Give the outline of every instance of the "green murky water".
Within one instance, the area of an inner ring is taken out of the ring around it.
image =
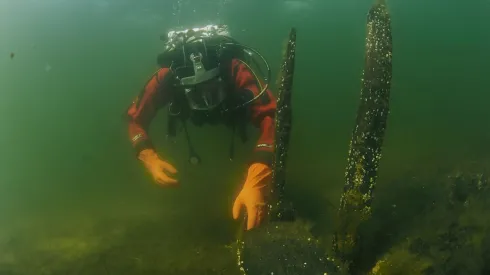
[[[236,39],[259,50],[269,60],[275,76],[281,59],[283,45],[290,27],[297,27],[298,34],[294,104],[294,122],[288,167],[288,193],[303,218],[314,224],[316,234],[329,237],[335,222],[334,215],[343,185],[348,145],[358,104],[360,77],[364,59],[365,19],[372,1],[268,1],[219,0],[214,1],[182,0],[156,1],[74,0],[19,1],[3,0],[0,4],[0,228],[0,274],[237,274],[233,242],[239,225],[231,220],[232,202],[244,179],[248,154],[253,147],[253,140],[236,148],[236,160],[228,161],[229,131],[220,125],[188,129],[204,162],[198,167],[187,164],[187,148],[183,134],[178,136],[175,145],[165,141],[166,121],[163,111],[152,124],[151,135],[156,145],[178,169],[182,186],[177,189],[163,189],[154,185],[135,157],[128,140],[126,126],[121,116],[155,67],[155,58],[162,46],[159,35],[175,25],[194,25],[212,22],[228,24]],[[368,270],[391,249],[395,263],[390,271],[379,267],[381,274],[423,274],[432,267],[434,274],[486,274],[489,253],[487,189],[474,187],[489,168],[490,111],[488,77],[490,73],[490,4],[489,0],[451,1],[392,0],[388,2],[392,18],[393,40],[393,78],[391,109],[376,193],[373,221],[365,230],[368,240],[365,263]],[[448,173],[459,180],[447,180]],[[446,263],[444,270],[434,263]]]

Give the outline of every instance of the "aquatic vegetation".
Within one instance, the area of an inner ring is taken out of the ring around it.
[[[394,212],[391,216],[384,213],[382,218],[386,220],[385,224],[394,223],[400,219],[409,218],[408,222],[403,225],[403,230],[392,229],[378,230],[383,237],[395,233],[395,238],[384,238],[385,243],[381,243],[383,238],[378,239],[379,243],[369,245],[386,247],[386,252],[378,251],[378,258],[368,274],[486,274],[490,267],[488,263],[490,259],[490,217],[484,214],[490,206],[490,192],[489,179],[486,174],[466,169],[453,169],[458,172],[449,175],[433,173],[431,177],[421,181],[414,178],[403,179],[403,184],[411,185],[417,188],[412,191],[404,194],[414,201],[420,198],[417,193],[422,193],[425,186],[432,185],[433,189],[430,196],[425,198],[426,207],[420,208],[415,217],[413,212],[410,216],[394,217],[400,213]],[[387,207],[388,201],[384,201],[376,207]],[[372,223],[380,222],[376,217]]]

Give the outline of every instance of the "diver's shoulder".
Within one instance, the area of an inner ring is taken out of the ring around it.
[[[162,68],[158,68],[154,75],[156,76],[158,80],[163,80],[170,75],[170,69],[166,67],[160,67]]]

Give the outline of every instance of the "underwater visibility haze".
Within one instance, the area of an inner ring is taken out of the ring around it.
[[[133,274],[319,274],[490,274],[490,87],[490,0],[417,0],[158,0],[1,0],[0,9],[0,275]],[[243,143],[236,135],[230,162],[230,130],[222,125],[187,126],[188,134],[202,161],[197,165],[189,164],[189,148],[184,130],[180,126],[174,139],[167,139],[167,109],[158,112],[148,129],[156,151],[177,168],[178,187],[158,186],[136,155],[128,135],[127,109],[157,69],[157,56],[165,49],[160,37],[173,29],[225,23],[233,39],[260,52],[271,68],[270,89],[276,97],[280,91],[290,97],[278,105],[276,139],[280,140],[272,174],[281,181],[281,198],[294,208],[293,219],[243,232],[244,220],[232,218],[232,206],[244,183],[251,153],[260,134],[251,124],[246,130],[249,138]]]

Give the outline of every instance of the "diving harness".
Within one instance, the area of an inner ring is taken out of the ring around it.
[[[221,79],[223,70],[234,59],[247,67],[254,77],[261,92],[247,101],[234,104],[220,104],[221,113],[230,113],[235,117],[237,113],[243,113],[245,107],[258,99],[267,91],[271,77],[271,72],[268,62],[257,50],[239,43],[230,37],[227,25],[209,25],[202,27],[168,32],[166,36],[160,36],[165,43],[164,52],[158,56],[158,62],[161,67],[168,67],[175,77],[172,89],[183,89],[186,96],[190,93],[195,86],[217,78]],[[194,112],[184,105],[185,98],[180,93],[175,93],[168,107],[168,129],[167,138],[176,136],[177,120],[180,119],[186,136],[189,150],[189,163],[194,164],[199,164],[201,160],[191,143],[186,123],[187,113]],[[236,119],[232,118],[232,136],[229,154],[230,161],[234,159],[234,139],[236,128]],[[267,75],[263,77],[265,84],[264,86],[256,74],[256,70],[264,75],[259,64],[259,59],[267,71]],[[242,120],[241,136],[242,142],[246,140],[244,120]],[[199,46],[197,52],[191,50]],[[181,71],[187,71],[187,74],[182,75]],[[227,85],[227,89],[234,88]],[[225,82],[231,82],[227,78]]]

